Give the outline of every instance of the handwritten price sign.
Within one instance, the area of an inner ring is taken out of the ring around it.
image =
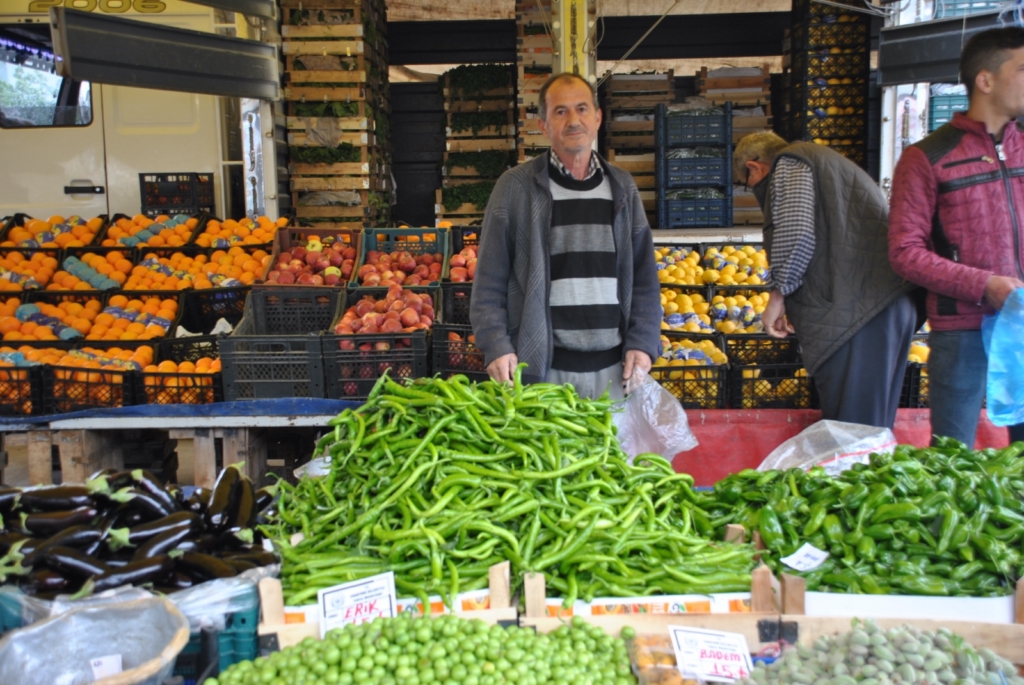
[[[676,626],[669,627],[679,669],[684,676],[712,682],[728,682],[747,677],[753,668],[745,637],[741,634],[729,633]]]
[[[331,630],[350,624],[359,624],[380,617],[390,618],[395,616],[397,604],[393,572],[382,574],[318,591],[318,601],[320,612],[320,632],[322,637]]]

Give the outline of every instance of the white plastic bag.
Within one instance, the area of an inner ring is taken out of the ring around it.
[[[623,450],[631,459],[640,454],[657,453],[670,461],[677,453],[695,448],[698,443],[688,426],[687,417],[679,401],[646,373],[639,369],[635,369],[630,384],[631,393],[615,407],[620,410],[613,414],[618,432],[618,439]]]
[[[868,463],[871,453],[892,453],[898,443],[891,429],[829,420],[822,420],[810,426],[799,434],[787,440],[774,450],[758,467],[759,471],[778,469],[801,468],[807,470],[814,466],[822,466],[829,475],[837,475],[858,463]]]

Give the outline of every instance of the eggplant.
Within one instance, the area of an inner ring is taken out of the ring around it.
[[[217,545],[219,550],[247,550],[254,541],[254,531],[250,528],[231,527],[221,533],[218,537],[218,541]]]
[[[115,469],[110,467],[99,470],[88,477],[87,482],[96,480],[102,477],[107,478],[119,472]]]
[[[198,487],[186,501],[185,508],[201,515],[205,514],[210,497],[210,492],[204,488]]]
[[[66,485],[21,491],[20,507],[26,512],[44,512],[61,511],[93,505],[93,493],[86,486],[77,486]]]
[[[177,511],[176,507],[167,508],[163,502],[155,498],[143,491],[136,489],[131,492],[131,498],[128,503],[129,506],[141,513],[144,520],[151,521],[171,515]]]
[[[151,558],[134,561],[120,568],[110,569],[105,573],[94,578],[93,592],[97,593],[125,585],[132,585],[136,586],[157,581],[167,575],[174,568],[174,562],[169,556],[164,555]]]
[[[184,525],[188,526],[194,535],[202,531],[202,521],[198,515],[192,512],[181,511],[166,516],[154,521],[131,528],[128,533],[128,543],[134,546],[140,545],[155,537]]]
[[[143,545],[137,549],[133,557],[133,561],[147,559],[166,554],[193,535],[193,531],[188,522],[185,522],[177,528],[172,528],[152,538]]]
[[[92,523],[99,513],[93,506],[83,506],[72,510],[30,514],[24,517],[24,527],[34,535],[51,536],[70,527]]]
[[[147,494],[160,503],[167,512],[169,514],[179,510],[180,506],[173,496],[166,490],[161,482],[151,472],[141,469],[136,469],[131,472],[132,478],[137,488]]]
[[[34,565],[36,559],[40,554],[53,547],[61,546],[81,551],[91,557],[104,535],[103,530],[83,525],[71,527],[59,532],[37,545],[31,554],[27,554],[23,562],[24,567]]]
[[[63,575],[47,569],[34,570],[28,577],[28,582],[33,590],[33,594],[36,592],[48,592],[59,591],[63,589],[68,585],[68,581]]]
[[[205,553],[217,549],[218,541],[218,536],[211,534],[205,534],[196,538],[188,539],[181,542],[175,549],[184,552],[196,552]]]
[[[190,588],[195,584],[191,577],[178,571],[174,571],[168,575],[164,582],[165,593],[169,593]]]
[[[98,474],[95,478],[90,478],[86,485],[95,491],[113,492],[124,488],[133,485],[132,471],[115,471],[112,469],[106,469]]]
[[[265,566],[278,563],[279,559],[276,555],[270,552],[263,551],[263,552],[254,551],[242,554],[230,554],[225,556],[225,561],[230,563],[236,560],[246,561],[254,564],[257,566]]]
[[[7,554],[8,552],[15,543],[25,540],[32,540],[32,538],[16,532],[6,533],[0,534],[0,556]]]
[[[246,560],[237,558],[223,560],[229,565],[235,569],[236,573],[241,573],[247,570],[257,568],[256,564]]]
[[[187,552],[176,560],[176,568],[190,576],[193,580],[202,581],[236,576],[237,574],[233,567],[220,559],[206,554],[191,552]]]
[[[252,528],[255,523],[258,512],[256,496],[255,490],[251,481],[247,478],[241,478],[238,487],[239,492],[238,499],[231,525],[241,528]]]
[[[105,563],[94,558],[85,555],[78,551],[65,547],[58,546],[48,549],[36,562],[69,578],[85,579],[91,576],[100,575],[108,572],[109,568]]]
[[[22,491],[20,488],[15,488],[0,486],[0,515],[9,515],[18,506]]]
[[[277,486],[267,486],[256,491],[256,508],[258,512],[262,512],[270,506],[275,500],[277,493]]]
[[[218,529],[227,527],[233,521],[239,498],[241,474],[237,468],[232,465],[222,470],[216,482],[205,517],[210,526]]]

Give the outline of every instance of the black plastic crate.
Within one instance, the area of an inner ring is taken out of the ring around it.
[[[210,404],[224,401],[222,373],[174,372],[144,372],[133,373],[135,399],[138,404]]]
[[[855,138],[862,139],[866,137],[866,128],[867,124],[866,115],[862,114],[829,116],[807,115],[805,122],[805,135],[817,138]]]
[[[729,369],[729,385],[728,406],[734,409],[810,409],[819,407],[818,397],[812,379],[806,373],[801,364],[777,364],[748,366],[732,365]]]
[[[466,247],[478,247],[479,241],[481,226],[454,226],[449,229],[451,237],[451,254],[456,254]]]
[[[212,330],[219,320],[223,318],[234,327],[240,322],[244,313],[246,299],[252,289],[250,285],[227,288],[211,288],[200,290],[185,290],[183,302],[183,311],[180,324],[193,333],[207,333]]]
[[[822,109],[826,110],[830,107],[850,107],[863,108],[867,106],[868,98],[866,84],[829,85],[827,79],[816,78],[803,85],[797,86],[794,90],[794,102],[802,103],[806,110]]]
[[[270,334],[300,335],[327,330],[331,325],[339,299],[344,295],[344,289],[333,287],[308,287],[286,285],[278,287],[265,287],[253,288],[247,298],[252,304],[254,332],[259,335]]]
[[[463,325],[437,324],[433,329],[432,356],[432,373],[446,379],[457,374],[462,374],[474,381],[484,381],[488,379],[483,354],[469,338],[473,335],[471,327]]]
[[[179,173],[139,173],[141,204],[143,211],[156,208],[174,210],[183,209],[174,213],[187,213],[188,208],[204,205],[209,207],[213,205],[213,177],[212,173],[183,172]]]
[[[658,219],[660,228],[732,227],[732,199],[727,197],[726,199],[693,199],[661,200],[658,204],[659,215]]]
[[[215,359],[219,356],[218,345],[218,336],[210,335],[201,335],[176,338],[166,338],[156,342],[156,358],[160,360],[171,360],[179,364],[185,361],[195,362],[204,357]]]
[[[794,25],[791,35],[792,49],[849,48],[855,48],[868,45],[868,22],[861,19],[851,13],[834,17],[835,21],[828,21],[821,18],[807,22],[799,22]]]
[[[765,333],[751,333],[730,335],[725,336],[725,350],[731,365],[763,365],[796,364],[802,363],[797,339],[793,336],[782,339],[774,338]]]
[[[134,371],[60,366],[42,366],[43,405],[45,414],[60,414],[89,409],[130,406],[135,404],[134,391]],[[96,347],[90,340],[90,347]]]
[[[732,186],[732,173],[730,148],[726,145],[723,157],[668,158],[661,149],[658,163],[659,169],[658,181],[659,187],[671,189],[689,187],[722,186]]]
[[[730,145],[732,140],[732,108],[729,102],[720,108],[725,112],[720,115],[693,115],[669,112],[664,104],[659,104],[656,109],[656,125],[655,130],[657,147],[672,147],[706,145]]]
[[[908,362],[906,369],[898,407],[904,408],[929,408],[929,386],[928,367],[927,363]]]
[[[5,367],[0,367],[0,416],[27,416],[45,413],[44,404],[44,392],[42,384],[42,366],[18,367]],[[20,347],[22,343],[16,343]]]
[[[870,66],[869,55],[868,51],[833,53],[829,50],[797,53],[798,75],[803,67],[807,70],[803,73],[807,78],[826,77],[837,77],[866,78]]]
[[[28,221],[32,220],[36,217],[23,213],[17,213],[0,220],[0,243],[9,241],[9,234],[11,229],[17,226],[24,227]],[[125,215],[114,215],[113,219],[109,218],[107,214],[101,214],[94,217],[102,221],[101,227],[86,245],[99,245],[100,237],[104,232],[106,227],[115,219]],[[55,251],[59,252],[61,248],[48,248],[14,245],[14,247],[20,247],[34,251],[40,250],[49,251]],[[79,217],[85,220],[92,220],[84,217]]]
[[[727,364],[694,366],[673,365],[651,367],[650,376],[681,402],[683,407],[689,409],[716,409],[725,408],[727,397]],[[711,341],[718,350],[725,350],[721,336],[679,332],[662,330],[661,333],[663,346],[666,338],[669,342],[680,342],[686,340],[696,343],[707,340]]]
[[[420,378],[429,375],[429,351],[430,337],[424,330],[413,333],[338,335],[330,334],[322,337],[324,367],[328,398],[359,400],[366,399],[380,376],[388,373],[393,379]]]
[[[445,282],[441,284],[442,293],[441,302],[442,306],[441,321],[447,324],[470,325],[470,301],[472,289],[472,282],[458,283]]]

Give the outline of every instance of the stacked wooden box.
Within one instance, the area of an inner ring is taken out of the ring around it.
[[[290,189],[299,224],[327,228],[360,228],[389,220],[391,194],[388,74],[385,0],[281,0],[283,49],[286,63],[284,96],[287,103]]]
[[[600,99],[602,106],[605,133],[602,142],[602,147],[608,160],[632,174],[642,197],[650,225],[657,228],[657,213],[655,155],[655,110],[658,104],[671,104],[675,98],[674,76],[671,70],[666,73],[634,74],[612,74],[602,86]]]
[[[443,187],[436,192],[435,212],[438,221],[448,221],[455,225],[468,225],[482,220],[487,200],[497,178],[514,163],[516,146],[514,71],[511,65],[462,65],[444,74],[442,84],[446,115],[446,149],[442,169]]]
[[[517,111],[518,119],[517,142],[517,156],[520,163],[531,159],[550,147],[550,142],[540,129],[539,95],[541,87],[552,74],[554,59],[554,40],[551,32],[552,9],[550,0],[516,0],[517,50]]]

